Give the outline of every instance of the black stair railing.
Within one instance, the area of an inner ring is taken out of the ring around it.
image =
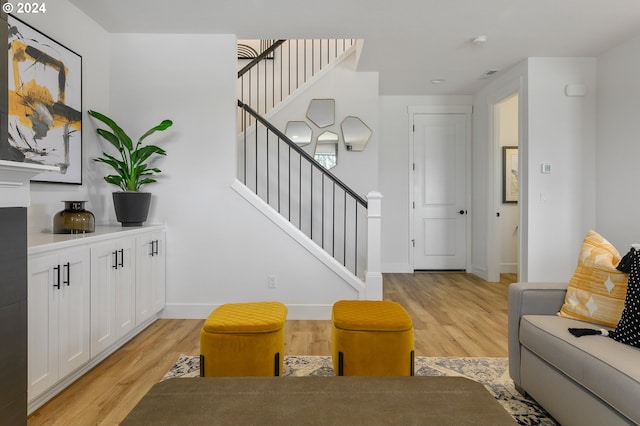
[[[313,157],[260,115],[253,108],[239,100],[238,105],[243,128],[249,122],[253,123],[249,129],[240,135],[240,152],[239,177],[245,185],[355,275],[363,278],[365,274],[367,223],[367,201],[318,163]]]
[[[242,103],[249,106],[260,115],[265,116],[274,108],[311,78],[354,45],[355,39],[296,39],[292,40],[275,40],[271,46],[238,71],[238,88],[239,98]],[[253,120],[248,120],[247,126],[253,125]]]

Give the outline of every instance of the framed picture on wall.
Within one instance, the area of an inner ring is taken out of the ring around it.
[[[266,50],[273,45],[276,40],[237,40],[237,53],[238,59],[247,59],[251,60],[256,58]],[[274,59],[273,52],[272,52],[264,59]]]
[[[504,146],[503,148],[502,189],[503,189],[502,194],[503,194],[502,201],[504,203],[517,203],[518,199],[519,180],[518,161],[518,147],[514,146]]]
[[[0,141],[7,144],[1,151],[6,160],[59,167],[60,171],[43,173],[34,177],[32,181],[82,184],[82,57],[12,15],[8,15],[8,55],[8,141]]]

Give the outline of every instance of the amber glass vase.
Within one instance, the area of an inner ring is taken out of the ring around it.
[[[85,209],[84,205],[86,201],[64,201],[65,205],[65,209],[57,213],[54,217],[53,223],[54,233],[59,234],[73,234],[90,233],[95,231],[95,218],[92,212]]]

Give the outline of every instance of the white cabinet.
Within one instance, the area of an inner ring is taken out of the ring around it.
[[[86,246],[72,249],[61,250],[54,253],[29,258],[28,302],[28,397],[32,399],[63,378],[89,361],[90,357],[90,291],[89,287],[90,261],[89,250]]]
[[[135,260],[133,248],[133,238],[128,237],[91,245],[91,356],[95,357],[135,328]]]
[[[28,235],[28,368],[28,413],[31,413],[103,360],[150,324],[165,306],[165,232],[163,226],[148,226],[129,229],[118,226],[97,226],[95,233],[80,235],[35,233]]]
[[[166,299],[165,256],[165,233],[161,231],[143,235],[136,237],[136,324],[141,324],[150,318],[164,308]]]

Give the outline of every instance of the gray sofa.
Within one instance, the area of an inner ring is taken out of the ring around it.
[[[509,288],[508,315],[509,365],[510,375],[519,392],[528,394],[543,407],[562,425],[617,425],[640,424],[640,350],[602,336],[585,336],[577,338],[568,332],[568,327],[583,328],[604,328],[593,324],[557,316],[565,297],[567,283],[514,283]]]

